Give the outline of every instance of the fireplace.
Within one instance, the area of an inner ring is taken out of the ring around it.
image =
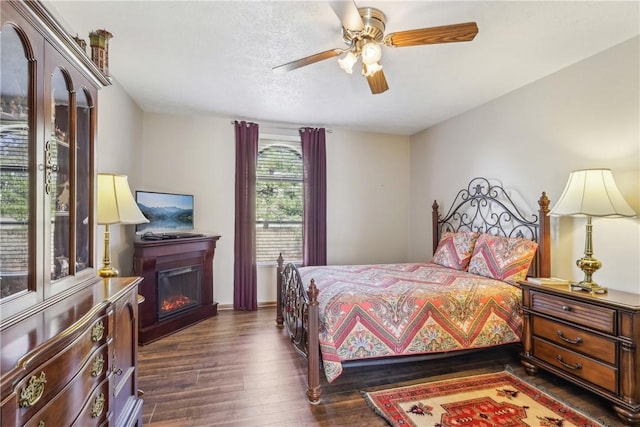
[[[134,273],[144,278],[139,287],[139,293],[144,299],[139,308],[139,331],[138,338],[139,344],[144,345],[217,314],[217,303],[213,301],[213,258],[217,241],[220,236],[205,236],[200,237],[150,241],[138,240],[134,243]]]
[[[158,320],[161,321],[167,318],[189,310],[200,305],[201,301],[201,290],[200,265],[192,265],[194,266],[183,267],[166,270],[161,271],[157,273],[157,312]]]

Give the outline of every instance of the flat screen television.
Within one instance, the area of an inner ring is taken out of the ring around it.
[[[194,196],[192,195],[144,191],[136,191],[136,203],[149,222],[136,225],[136,232],[142,233],[155,232],[189,231],[194,229],[193,211],[194,205]]]

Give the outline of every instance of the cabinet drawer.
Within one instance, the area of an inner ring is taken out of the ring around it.
[[[100,426],[104,424],[110,414],[109,415],[110,399],[110,383],[108,377],[94,391],[87,401],[84,407],[76,420],[73,424],[74,427],[79,427]]]
[[[531,307],[535,311],[549,315],[568,321],[577,325],[588,327],[605,333],[616,334],[616,310],[580,302],[574,300],[532,291],[531,294]]]
[[[616,364],[616,342],[587,331],[569,326],[541,317],[533,316],[532,321],[533,335],[543,338],[571,350],[580,352],[586,355],[590,355],[612,365]]]
[[[554,366],[572,376],[581,378],[614,393],[617,393],[617,370],[613,367],[604,364],[564,348],[534,337],[533,340],[533,356],[539,359]]]
[[[109,348],[108,344],[104,344],[82,367],[79,373],[58,395],[53,397],[41,410],[32,417],[26,425],[31,426],[39,426],[43,421],[45,426],[52,425],[60,426],[65,425],[71,425],[75,417],[83,407],[88,400],[88,396],[95,394],[94,389],[98,383],[108,379],[107,375],[109,371]]]
[[[109,316],[105,314],[90,324],[86,329],[74,342],[48,361],[37,367],[17,385],[16,390],[18,397],[18,419],[25,420],[29,418],[54,396],[76,375],[78,371],[89,358],[92,352],[97,348],[106,344],[108,335]],[[22,363],[28,364],[28,358]],[[107,356],[104,363],[109,363]]]

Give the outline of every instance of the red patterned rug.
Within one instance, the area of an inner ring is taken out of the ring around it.
[[[566,405],[507,371],[496,373],[472,376],[363,393],[368,404],[392,426],[467,427],[511,426],[562,427],[578,426],[583,427],[604,425]]]

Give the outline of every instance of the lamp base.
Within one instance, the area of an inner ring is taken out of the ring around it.
[[[591,293],[603,294],[608,292],[608,288],[602,287],[595,282],[591,281],[586,281],[582,281],[577,283],[571,283],[571,290],[575,290],[574,288],[581,290],[587,291]]]
[[[104,266],[97,270],[98,277],[99,276],[105,278],[117,277],[119,274],[118,270],[112,267],[108,266]]]

